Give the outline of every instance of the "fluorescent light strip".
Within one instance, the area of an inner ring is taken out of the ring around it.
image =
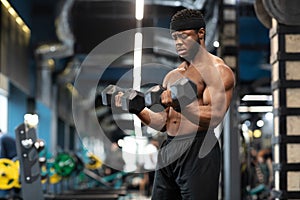
[[[142,33],[138,32],[135,35],[134,52],[134,62],[133,79],[133,89],[140,90],[141,82],[141,72],[142,54],[142,47],[143,37]]]
[[[272,101],[272,95],[246,95],[241,99],[244,101]]]
[[[8,9],[10,7],[11,7],[8,1],[6,0],[1,0],[2,4]]]
[[[134,56],[133,83],[133,89],[138,90],[140,90],[141,84],[141,72],[142,54],[142,47],[143,37],[142,33],[138,32],[135,34],[134,49]],[[141,120],[135,115],[133,117],[134,121],[134,125],[135,135],[138,136],[142,136]]]
[[[11,6],[10,8],[9,6],[8,11],[15,19],[17,16],[17,15],[15,11]]]
[[[136,11],[135,9],[136,13],[135,16],[137,20],[142,20],[144,15],[144,0],[136,0]]]
[[[238,108],[238,112],[272,112],[273,110],[273,106],[239,106]]]
[[[24,23],[20,17],[16,17],[16,19],[15,19],[17,23],[21,26],[23,26]]]
[[[27,25],[26,26],[23,20],[22,20],[14,9],[7,0],[0,0],[1,2],[8,11],[15,19],[16,21],[25,33],[30,34],[30,30]]]

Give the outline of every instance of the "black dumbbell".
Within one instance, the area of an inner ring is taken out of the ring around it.
[[[137,114],[141,112],[145,107],[145,101],[144,94],[141,92],[137,91],[133,89],[129,89],[125,91],[123,96],[121,96],[121,98],[122,110],[127,111],[131,113]]]
[[[164,110],[164,108],[162,104],[161,103],[161,95],[164,90],[165,92],[165,88],[160,85],[156,85],[148,89],[145,93],[145,106],[156,112],[159,112]]]
[[[115,85],[109,85],[101,92],[103,105],[105,105],[110,106],[115,105],[115,96],[120,92],[124,93],[121,98],[122,110],[137,114],[138,113],[145,107],[144,94],[138,91],[131,89],[124,89],[119,87]]]
[[[170,86],[171,94],[172,99],[174,104],[173,105],[174,109],[178,111],[185,107],[197,99],[197,86],[194,82],[187,78],[181,78],[172,85]]]
[[[114,101],[115,94],[116,96],[119,92],[123,92],[126,90],[115,85],[109,85],[101,92],[102,100],[102,104],[108,106],[114,105],[115,99]]]
[[[187,78],[182,78],[180,79],[170,86],[172,100],[173,102],[173,106],[175,110],[180,111],[180,107],[185,107],[197,98],[197,88],[196,84],[189,79]],[[161,96],[162,92],[166,89],[159,85],[157,85],[152,87],[145,92],[145,105],[149,108],[155,108],[152,110],[161,111],[165,108],[159,106],[154,106],[157,105],[161,105]]]

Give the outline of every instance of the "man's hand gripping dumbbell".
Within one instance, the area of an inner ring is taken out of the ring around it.
[[[138,114],[146,107],[150,108],[157,104],[161,105],[164,107],[172,106],[175,110],[179,112],[183,108],[194,101],[197,97],[197,85],[187,78],[182,78],[177,81],[172,85],[171,85],[169,90],[166,89],[159,85],[154,86],[146,91],[145,95],[141,92],[131,89],[124,89],[114,85],[110,85],[101,92],[103,105],[120,107],[124,110],[134,114]]]
[[[136,114],[140,113],[145,107],[144,93],[131,89],[127,89],[121,88],[115,85],[109,85],[103,90],[101,94],[102,96],[102,101],[103,105],[111,106],[120,107],[123,109],[121,110],[127,111],[131,113]]]
[[[188,105],[197,99],[197,88],[196,84],[191,81],[190,79],[186,78],[181,78],[172,85],[171,85],[169,90],[166,89],[159,85],[154,86],[145,92],[145,105],[150,108],[158,104],[163,106],[164,108],[169,106],[173,107],[176,111],[180,112],[182,108],[186,107]]]

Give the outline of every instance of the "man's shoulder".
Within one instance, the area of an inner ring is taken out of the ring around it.
[[[231,70],[230,66],[227,65],[223,59],[215,55],[211,54],[213,57],[215,65],[216,66],[220,69],[224,69],[223,70],[225,69],[225,71],[229,70],[232,71],[232,68]]]
[[[182,65],[184,64],[180,64],[178,67],[169,71],[164,78],[164,84],[163,84],[165,87],[165,83],[166,84],[174,81],[174,79],[177,80],[181,77],[182,77]]]
[[[213,54],[210,54],[214,62],[215,63],[219,65],[226,65],[223,59]]]

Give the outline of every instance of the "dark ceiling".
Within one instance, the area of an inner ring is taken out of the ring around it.
[[[127,30],[136,28],[136,22],[134,14],[134,3],[129,1],[121,1],[117,2],[111,1],[93,1],[88,3],[84,1],[79,1],[74,3],[74,5],[72,9],[70,22],[72,26],[72,30],[75,37],[76,42],[75,53],[88,53],[98,44],[110,37]],[[145,27],[163,26],[167,28],[170,16],[179,8],[156,5],[145,5],[145,17],[143,20],[142,25]]]

